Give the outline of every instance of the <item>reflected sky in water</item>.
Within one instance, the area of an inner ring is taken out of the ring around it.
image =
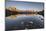
[[[35,15],[31,16],[21,15],[19,16],[14,17],[17,19],[9,19],[9,17],[6,17],[5,20],[7,29],[13,29],[11,28],[12,26],[14,30],[15,29],[18,28],[19,29],[21,27],[23,30],[24,26],[29,26],[26,24],[31,23],[33,28],[34,25],[35,28],[39,28],[44,26],[44,17],[41,15]],[[19,26],[20,26],[20,27],[19,27]]]

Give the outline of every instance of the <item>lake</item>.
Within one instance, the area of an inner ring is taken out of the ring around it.
[[[18,30],[31,29],[35,29],[44,28],[44,17],[41,15],[29,14],[24,15],[26,14],[19,14],[17,15],[13,15],[6,17],[5,16],[5,20],[6,30]]]

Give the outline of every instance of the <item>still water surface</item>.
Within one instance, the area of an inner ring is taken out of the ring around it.
[[[35,28],[33,29],[38,28],[43,28],[44,26],[44,17],[41,15],[16,15],[18,16],[13,15],[12,16],[6,17],[5,20],[6,25],[6,29],[23,29],[27,28],[28,30],[28,26],[32,28],[30,29]]]

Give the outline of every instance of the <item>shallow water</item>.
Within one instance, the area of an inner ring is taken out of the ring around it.
[[[44,26],[44,17],[41,15],[19,15],[17,16],[13,15],[14,17],[12,19],[12,15],[10,18],[10,16],[5,18],[6,28],[7,29],[14,29],[12,30],[17,29],[23,29],[27,28],[27,30],[30,25],[31,29],[39,28],[43,28]]]

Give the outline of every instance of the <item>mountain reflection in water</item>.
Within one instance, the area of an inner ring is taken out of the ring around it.
[[[9,16],[5,18],[6,24],[6,30],[15,30],[28,29],[33,29],[40,28],[44,28],[44,17],[41,15],[29,14],[23,15],[25,14],[17,14],[19,15],[15,15]]]

